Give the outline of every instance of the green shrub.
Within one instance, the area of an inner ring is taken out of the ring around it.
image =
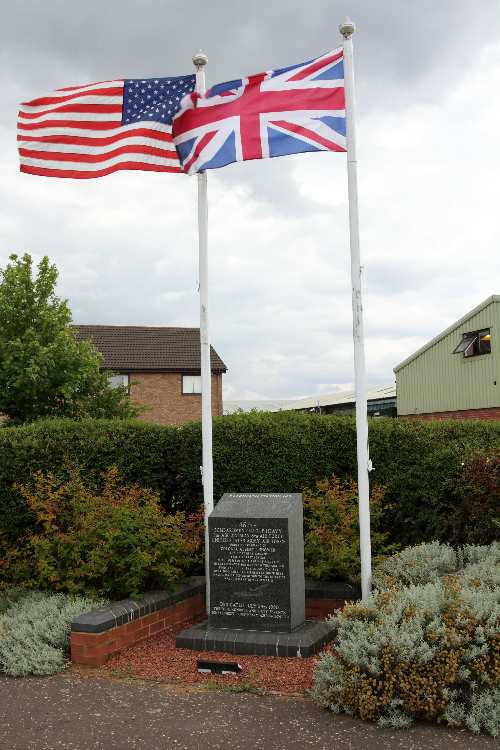
[[[17,677],[31,675],[50,675],[61,671],[69,665],[68,661],[70,626],[73,619],[81,613],[88,611],[106,602],[80,597],[71,597],[60,594],[48,594],[37,591],[28,592],[18,589],[5,592],[0,596],[0,671],[10,676]]]
[[[25,597],[28,593],[26,589],[22,587],[11,587],[7,588],[0,589],[0,615],[7,611],[10,607],[21,599]]]
[[[167,512],[194,511],[202,499],[200,475],[201,453],[201,427],[198,422],[168,427],[137,421],[107,420],[84,420],[77,422],[59,419],[0,429],[0,530],[13,539],[34,525],[34,516],[14,484],[27,484],[36,472],[51,473],[62,481],[68,478],[68,465],[79,465],[87,482],[100,486],[102,472],[116,465],[125,482],[139,484],[159,493],[162,505]],[[413,544],[432,538],[447,540],[452,498],[451,482],[471,452],[500,449],[500,423],[457,420],[431,422],[413,420],[379,419],[370,421],[370,452],[375,468],[371,478],[386,489],[386,500],[392,506],[385,515],[384,530],[389,531],[392,543]],[[213,426],[214,485],[215,501],[225,492],[295,492],[304,487],[314,488],[316,482],[334,473],[343,480],[356,475],[356,444],[355,423],[353,418],[283,413],[251,413],[215,418]]]
[[[68,479],[71,467],[79,466],[87,485],[94,484],[96,488],[102,485],[102,477],[109,468],[116,466],[124,482],[131,484],[136,483],[160,493],[165,506],[169,510],[168,499],[172,497],[175,481],[175,429],[138,421],[89,419],[78,421],[63,419],[49,419],[18,427],[10,427],[0,430],[0,531],[15,539],[27,529],[34,528],[35,517],[19,491],[19,485],[28,485],[36,473],[51,474],[62,482]]]
[[[351,479],[343,480],[333,474],[330,478],[317,482],[315,490],[304,490],[304,550],[306,575],[315,579],[329,580],[356,579],[360,570],[358,496],[357,483]],[[375,561],[395,550],[395,545],[387,545],[388,532],[378,532],[384,513],[384,490],[376,486],[372,486],[370,499],[372,551]]]
[[[492,545],[490,549],[468,548],[457,556],[457,562],[467,563],[463,569],[422,584],[375,592],[366,605],[348,605],[332,619],[337,628],[338,642],[336,653],[328,652],[321,656],[315,667],[313,696],[323,706],[336,713],[345,712],[392,727],[408,726],[415,718],[447,722],[451,726],[464,726],[474,732],[485,731],[495,736],[500,733],[500,633],[500,545]],[[431,568],[435,571],[452,562],[440,553],[433,558]],[[405,559],[404,551],[396,557]]]
[[[391,531],[391,539],[406,546],[437,538],[444,542],[449,539],[448,531],[450,519],[454,512],[453,502],[450,497],[450,484],[469,455],[480,450],[489,451],[500,446],[500,422],[484,422],[469,420],[438,420],[434,421],[393,419],[370,422],[370,451],[378,482],[386,487],[388,500],[393,504],[386,520]],[[486,543],[491,539],[476,539],[476,543]],[[466,543],[468,539],[457,539],[456,544]]]
[[[455,549],[449,545],[435,541],[406,548],[379,563],[373,572],[373,587],[381,591],[415,585],[430,583],[441,577],[456,573],[463,575],[466,568],[468,576],[475,570],[475,566],[479,566],[482,571],[491,571],[483,574],[483,584],[490,579],[491,575],[495,576],[499,573],[498,568],[500,564],[500,543],[493,543],[489,545],[468,545]]]
[[[433,581],[440,576],[457,571],[457,553],[448,545],[436,541],[405,548],[399,553],[387,558],[376,567],[373,573],[373,586],[381,591],[391,588],[400,588],[405,586],[423,584]]]
[[[465,545],[457,550],[458,571],[467,567],[467,570],[470,571],[472,566],[479,564],[487,566],[491,566],[492,571],[497,571],[497,567],[500,563],[500,542],[493,542],[488,545]]]
[[[116,599],[138,595],[148,589],[167,588],[184,575],[196,554],[197,540],[186,535],[185,514],[166,515],[161,508],[158,498],[151,490],[121,483],[115,467],[105,473],[101,491],[88,487],[77,470],[71,470],[68,481],[60,482],[51,475],[36,474],[33,485],[17,488],[36,517],[36,530],[26,534],[21,543],[6,556],[7,567],[3,577],[39,588],[75,594],[91,594]]]
[[[500,450],[494,449],[487,452],[481,451],[473,453],[466,457],[456,475],[449,481],[450,498],[446,529],[448,538],[451,544],[482,544],[491,542],[499,536],[497,523],[500,519]]]

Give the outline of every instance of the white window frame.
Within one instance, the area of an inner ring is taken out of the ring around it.
[[[130,384],[129,379],[129,374],[123,374],[119,373],[109,377],[109,382],[112,387],[118,387],[122,386],[128,389]]]
[[[182,395],[201,395],[201,375],[183,374],[182,377],[182,385],[181,389]]]

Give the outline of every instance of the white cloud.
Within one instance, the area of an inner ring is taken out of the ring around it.
[[[360,204],[368,381],[373,384],[393,382],[392,368],[426,341],[492,293],[499,293],[497,198],[500,106],[500,46],[489,41],[495,34],[493,21],[485,30],[484,39],[463,45],[472,29],[464,0],[434,58],[436,39],[428,34],[432,21],[405,5],[404,12],[384,3],[371,11],[359,3],[360,33],[356,43]],[[323,153],[235,165],[209,174],[210,310],[213,343],[229,367],[225,385],[227,398],[290,398],[334,390],[353,381],[347,190],[345,156]],[[68,37],[59,49],[49,30],[35,37],[27,57],[16,43],[2,59],[9,110],[2,114],[0,134],[0,267],[12,251],[30,251],[38,258],[46,252],[60,269],[60,295],[68,297],[76,322],[197,326],[196,178],[133,172],[87,181],[39,179],[17,173],[13,116],[14,103],[63,76],[115,74],[129,59],[122,43],[105,51],[86,33],[90,50],[76,49],[74,61],[67,48],[74,45],[79,24],[67,21]],[[278,7],[260,19],[238,17],[232,30],[240,48],[219,48],[220,28],[205,26],[214,49],[212,75],[227,77],[294,60],[293,56],[328,44],[323,4],[308,15],[301,48],[291,30],[287,35]],[[140,75],[152,75],[165,55],[154,48],[143,54]],[[172,66],[186,59],[184,38],[172,51]],[[128,3],[120,31],[129,40],[130,7]],[[27,61],[16,89],[14,71],[22,58]],[[496,4],[485,0],[483,10],[493,20]],[[146,49],[146,28],[137,27],[136,35]],[[438,25],[451,15],[438,6]],[[50,3],[46,13],[62,12],[58,3]],[[91,23],[90,12],[80,19],[86,29]],[[225,10],[222,2],[212,12]]]

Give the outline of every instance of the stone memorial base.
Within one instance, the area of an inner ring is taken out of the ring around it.
[[[315,654],[334,638],[336,632],[329,623],[322,621],[306,621],[291,632],[274,632],[212,627],[207,621],[185,629],[178,633],[176,639],[176,647],[200,651],[226,652],[235,655],[253,655],[287,657],[300,657],[305,658]]]

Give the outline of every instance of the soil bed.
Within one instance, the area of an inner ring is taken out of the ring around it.
[[[275,692],[293,695],[302,694],[312,686],[313,667],[318,655],[308,658],[291,658],[238,655],[234,656],[228,653],[195,651],[175,648],[175,632],[164,632],[130,648],[111,658],[101,670],[117,675],[159,680],[169,682],[213,686],[220,685],[235,690],[257,689],[267,692]],[[197,672],[197,659],[204,659],[213,661],[236,662],[242,666],[240,674],[218,675]]]

